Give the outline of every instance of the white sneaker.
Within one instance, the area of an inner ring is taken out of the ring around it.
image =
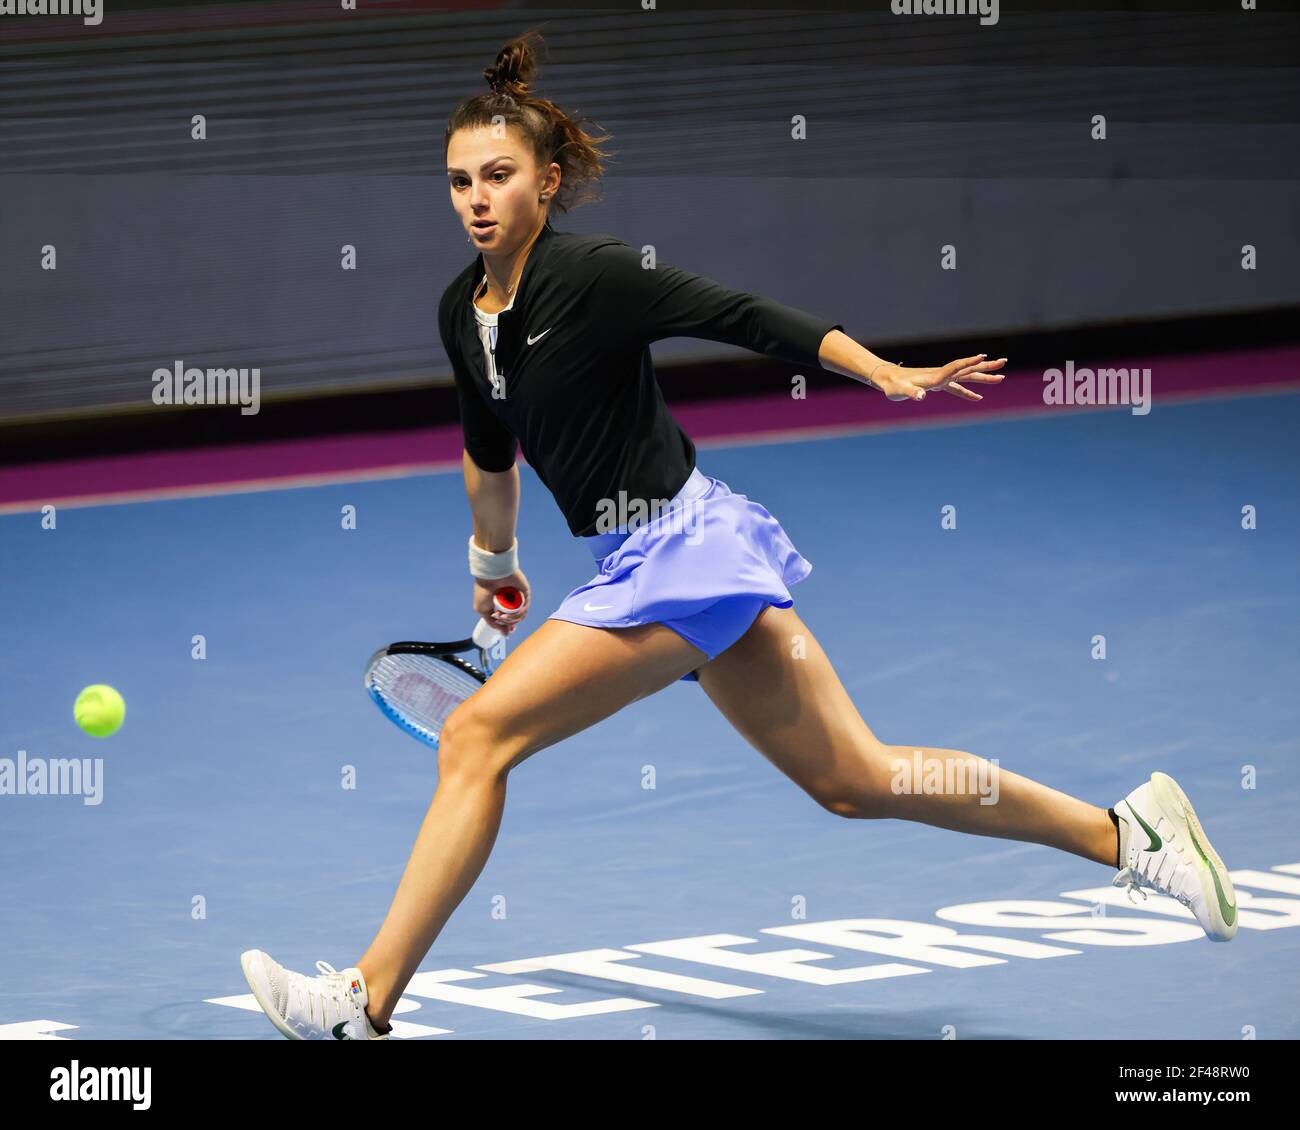
[[[1190,909],[1211,940],[1224,943],[1235,936],[1238,922],[1234,888],[1226,868],[1211,846],[1185,794],[1170,776],[1156,771],[1149,780],[1113,807],[1118,819],[1121,869],[1111,885],[1127,887],[1132,902],[1132,891],[1148,888],[1171,896]]]
[[[257,1002],[277,1029],[287,1038],[298,1040],[342,1040],[389,1039],[388,1033],[379,1033],[370,1022],[365,1010],[369,996],[361,970],[355,967],[337,971],[323,960],[316,963],[321,975],[312,977],[284,969],[262,950],[248,950],[241,955],[241,967]]]

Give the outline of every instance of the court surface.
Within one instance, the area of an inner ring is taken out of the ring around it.
[[[852,822],[824,813],[733,733],[696,684],[678,684],[532,759],[512,775],[503,828],[485,872],[426,958],[398,1016],[398,1035],[415,1038],[1229,1038],[1300,1037],[1300,740],[1297,736],[1300,393],[1159,404],[1146,417],[1115,409],[788,442],[701,446],[698,465],[773,511],[815,570],[792,594],[868,722],[884,741],[969,750],[1097,804],[1111,805],[1158,768],[1178,777],[1238,884],[1242,927],[1231,945],[1210,944],[1181,906],[1156,896],[1132,906],[1104,867],[1039,846],[963,835],[900,821]],[[433,756],[382,718],[360,686],[366,657],[388,640],[468,633],[467,508],[459,474],[441,474],[59,510],[53,531],[34,512],[0,515],[1,757],[103,759],[101,804],[79,796],[0,796],[0,931],[6,977],[0,1036],[280,1039],[251,1001],[237,957],[253,946],[304,972],[320,957],[341,969],[356,960],[380,923],[437,780]],[[524,468],[519,540],[538,624],[593,568],[530,468]],[[129,703],[126,727],[100,742],[74,728],[70,706],[80,687],[111,682]]]

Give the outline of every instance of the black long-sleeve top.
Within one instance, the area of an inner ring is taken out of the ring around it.
[[[455,374],[466,451],[481,470],[501,472],[514,465],[517,439],[527,459],[556,500],[575,537],[597,532],[597,509],[602,499],[671,499],[695,467],[695,447],[668,410],[654,373],[649,343],[678,335],[730,343],[800,366],[818,367],[818,349],[826,333],[843,326],[756,295],[733,290],[672,266],[643,267],[641,253],[612,236],[559,232],[547,223],[531,249],[511,307],[498,313],[495,358],[499,392],[494,396],[472,307],[472,295],[484,275],[481,254],[446,288],[439,306],[440,333]]]

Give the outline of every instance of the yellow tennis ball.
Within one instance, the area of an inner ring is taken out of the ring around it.
[[[74,717],[78,726],[89,735],[100,738],[111,736],[123,725],[125,714],[125,702],[117,690],[107,685],[96,684],[87,687],[77,696],[74,706]]]

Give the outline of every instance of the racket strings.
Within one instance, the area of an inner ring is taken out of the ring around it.
[[[478,679],[453,664],[434,656],[397,654],[384,656],[375,667],[372,685],[390,707],[402,715],[407,721],[423,728],[433,734],[437,734],[451,713],[482,686]]]

